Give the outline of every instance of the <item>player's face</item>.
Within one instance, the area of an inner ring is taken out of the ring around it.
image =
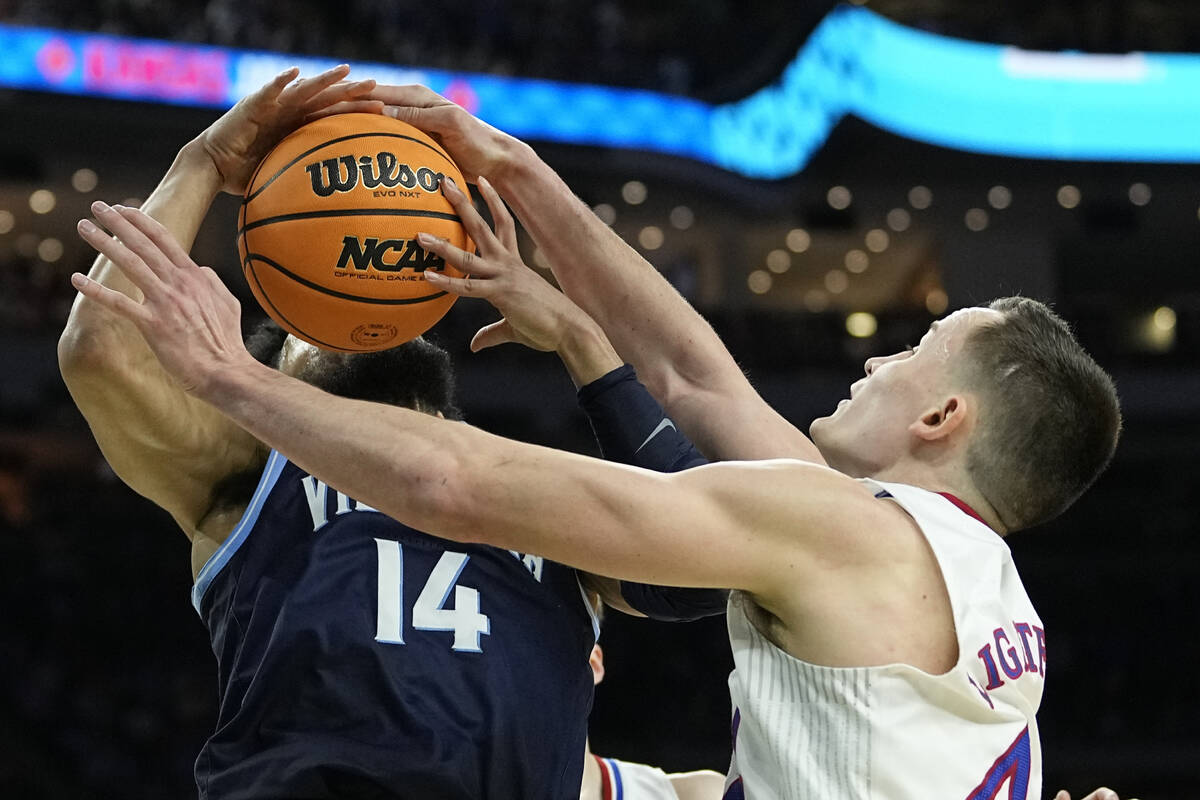
[[[929,412],[940,407],[942,402],[951,392],[952,369],[969,334],[975,327],[1002,319],[1000,312],[982,308],[961,309],[933,324],[917,345],[895,354],[868,359],[865,364],[865,376],[850,387],[850,397],[841,401],[833,414],[815,420],[810,427],[811,437],[831,467],[855,477],[878,476],[906,455],[917,442],[909,428]]]

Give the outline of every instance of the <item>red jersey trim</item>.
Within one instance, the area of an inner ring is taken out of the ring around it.
[[[948,500],[963,512],[982,523],[990,529],[991,527],[974,509],[961,499],[947,492],[938,492],[936,493]]]
[[[614,800],[613,788],[608,766],[602,758],[597,755],[592,754],[600,768],[602,784],[602,790],[601,794],[602,800]]]

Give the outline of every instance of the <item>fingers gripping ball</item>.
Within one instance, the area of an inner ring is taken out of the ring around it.
[[[257,301],[270,316],[289,332],[319,347],[341,351],[374,351],[396,346],[425,332],[444,315],[457,297],[424,281],[423,272],[433,269],[458,278],[463,274],[417,244],[417,233],[425,230],[471,252],[474,248],[456,213],[441,191],[441,180],[448,175],[462,188],[466,185],[458,168],[431,138],[405,123],[376,114],[340,114],[315,121],[290,134],[262,161],[247,187],[239,217],[238,246],[244,274]]]

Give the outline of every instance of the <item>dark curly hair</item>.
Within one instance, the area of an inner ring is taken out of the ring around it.
[[[344,353],[322,350],[317,358],[310,360],[296,377],[333,394],[348,398],[390,404],[431,413],[440,413],[448,419],[460,420],[463,416],[455,401],[455,379],[449,354],[445,350],[422,337],[386,350],[366,353]],[[260,362],[278,369],[287,332],[267,318],[253,328],[245,338],[247,349]]]

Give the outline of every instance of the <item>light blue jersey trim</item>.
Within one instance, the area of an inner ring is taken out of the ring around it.
[[[583,603],[591,620],[595,639],[597,642],[600,634],[600,622],[595,609],[591,603],[579,577],[579,574],[576,570],[576,577],[577,583]]]
[[[287,460],[279,453],[273,450],[270,454],[262,476],[251,501],[241,519],[226,539],[206,562],[199,572],[192,590],[192,604],[199,615],[202,600],[210,584],[217,574],[229,561],[244,541],[257,520],[267,496],[274,487]]]

